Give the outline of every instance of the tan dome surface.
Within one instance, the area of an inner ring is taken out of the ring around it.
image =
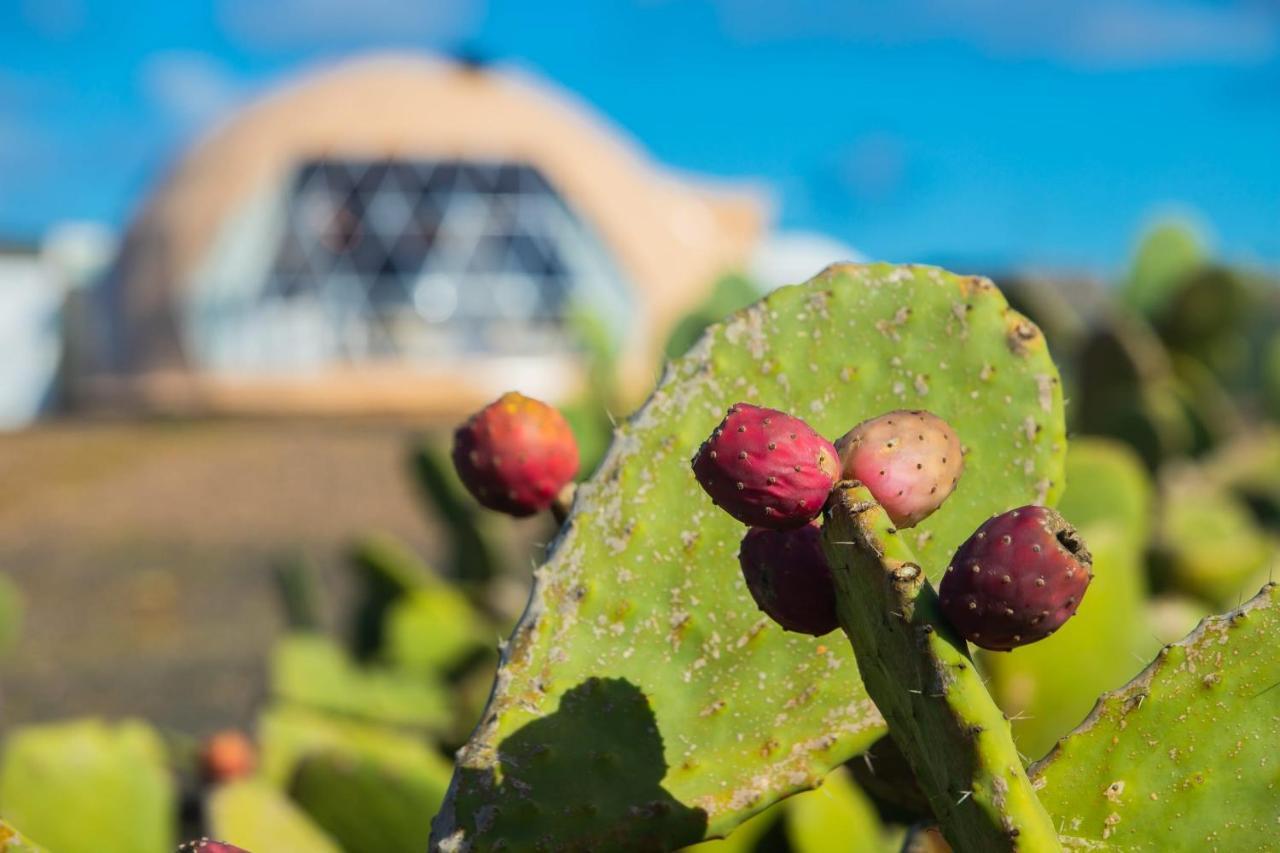
[[[742,191],[714,191],[678,178],[653,164],[636,146],[577,99],[516,72],[472,68],[410,55],[390,55],[354,60],[302,77],[234,114],[190,150],[150,198],[130,230],[112,277],[110,300],[126,349],[120,365],[129,373],[187,368],[174,308],[175,289],[185,287],[228,221],[260,187],[282,185],[302,161],[318,158],[494,159],[524,161],[540,170],[577,213],[592,225],[631,284],[645,334],[637,350],[624,356],[627,373],[649,379],[659,346],[673,323],[704,296],[716,276],[744,265],[764,230],[765,206],[759,194]]]

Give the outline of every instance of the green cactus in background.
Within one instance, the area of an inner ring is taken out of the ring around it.
[[[1122,300],[1135,309],[1148,314],[1155,313],[1171,300],[1188,277],[1208,261],[1207,252],[1196,229],[1187,223],[1171,221],[1156,226],[1142,237],[1136,250],[1128,277],[1121,289]]]
[[[852,780],[847,770],[839,768],[826,777],[820,788],[790,797],[783,804],[786,837],[793,853],[891,853],[900,847],[899,840],[886,831],[867,797]]]
[[[883,734],[883,722],[859,686],[852,657],[844,643],[785,634],[757,612],[740,580],[735,551],[743,529],[712,506],[689,473],[688,458],[730,404],[742,399],[792,411],[832,438],[866,417],[895,408],[921,406],[947,417],[965,443],[968,472],[945,507],[908,535],[923,564],[940,572],[951,550],[993,510],[1056,499],[1065,444],[1059,379],[1036,327],[1012,311],[991,283],[930,268],[870,265],[832,267],[805,286],[783,289],[712,329],[689,354],[672,364],[650,401],[618,433],[601,469],[581,489],[548,563],[537,570],[529,608],[506,646],[494,693],[481,725],[461,753],[449,796],[433,828],[434,845],[446,850],[527,846],[653,849],[723,835],[782,796],[816,785],[827,772]]]
[[[331,752],[314,754],[301,761],[290,787],[291,796],[314,821],[338,842],[346,853],[423,853],[429,840],[429,825],[421,818],[437,811],[447,789],[450,767],[442,760],[425,768],[420,761]]]
[[[1161,512],[1155,545],[1160,581],[1180,591],[1201,597],[1220,606],[1233,606],[1240,600],[1246,584],[1265,571],[1278,554],[1275,537],[1259,528],[1248,508],[1242,500],[1229,492],[1211,487],[1194,466],[1167,470],[1161,484]]]
[[[0,813],[57,853],[170,853],[175,845],[175,792],[162,741],[150,727],[136,720],[110,725],[91,720],[17,728],[9,735],[0,767]]]
[[[257,853],[343,853],[342,848],[281,792],[261,780],[249,779],[218,786],[209,796],[206,808],[210,834],[218,839]]]
[[[271,668],[272,693],[280,700],[371,721],[438,731],[448,726],[450,711],[449,700],[441,683],[389,668],[357,666],[339,644],[319,634],[299,631],[278,641],[272,655]]]
[[[437,779],[446,784],[452,768],[418,734],[378,723],[373,723],[310,708],[290,705],[275,705],[267,708],[260,716],[258,724],[258,739],[261,745],[261,776],[278,787],[287,789],[301,763],[308,757],[321,754],[336,755],[399,767],[411,766],[414,773]]]
[[[443,678],[492,642],[492,632],[486,621],[457,586],[448,583],[433,572],[404,544],[385,534],[366,536],[354,546],[351,561],[361,579],[362,595],[356,612],[354,633],[366,659],[375,656],[398,668],[434,679]]]
[[[1275,655],[1275,639],[1280,633],[1280,589],[1271,584],[1236,612],[1209,619],[1184,640],[1165,648],[1151,665],[1129,684],[1101,699],[1087,720],[1030,770],[1042,802],[1054,816],[1063,835],[1083,846],[1107,846],[1134,851],[1260,850],[1273,848],[1276,831],[1275,746],[1280,740],[1280,656]]]

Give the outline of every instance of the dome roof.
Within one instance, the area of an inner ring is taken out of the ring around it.
[[[746,263],[763,229],[765,209],[758,194],[698,187],[655,166],[634,144],[574,98],[518,73],[402,55],[386,55],[350,61],[301,78],[239,111],[193,146],[151,196],[132,225],[105,291],[113,321],[113,368],[126,373],[192,369],[183,347],[175,299],[216,245],[226,226],[261,188],[283,186],[302,162],[324,158],[501,160],[526,162],[539,170],[578,215],[597,233],[634,289],[644,341],[630,365],[651,377],[654,352],[672,324],[701,298],[717,275]]]

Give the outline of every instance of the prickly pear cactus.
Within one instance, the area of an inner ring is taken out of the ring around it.
[[[0,771],[0,813],[58,853],[169,853],[176,844],[174,818],[177,798],[162,739],[152,728],[136,720],[114,724],[88,719],[68,722],[28,726],[13,731],[8,738]]]
[[[1167,471],[1162,480],[1162,509],[1155,545],[1158,569],[1163,580],[1181,591],[1199,596],[1220,606],[1233,606],[1239,602],[1246,583],[1265,570],[1277,553],[1276,538],[1258,525],[1247,504],[1233,493],[1209,487],[1194,466]]]
[[[30,841],[5,821],[0,820],[0,853],[47,853],[43,849]]]
[[[869,799],[853,781],[847,769],[839,768],[826,777],[821,788],[792,797],[784,803],[785,831],[790,846],[794,853],[888,853],[900,846],[891,843]]]
[[[261,780],[247,779],[220,786],[211,793],[206,804],[206,816],[212,835],[250,851],[269,851],[273,853],[341,853],[341,848],[280,791]]]
[[[1146,606],[1147,588],[1143,556],[1150,527],[1152,488],[1138,458],[1127,448],[1107,440],[1086,438],[1072,441],[1067,456],[1067,488],[1058,507],[1076,526],[1092,553],[1094,578],[1077,615],[1052,637],[1007,653],[982,653],[979,660],[988,677],[991,693],[1009,717],[1018,747],[1025,755],[1038,756],[1086,716],[1101,692],[1118,687],[1138,672],[1160,645],[1152,637],[1150,623],[1138,616]]]
[[[271,682],[274,695],[284,701],[371,721],[436,730],[446,727],[449,714],[448,699],[443,687],[438,682],[414,677],[395,669],[357,666],[337,643],[320,634],[312,632],[295,632],[282,638],[273,651],[271,665]]]
[[[537,571],[530,604],[507,645],[489,708],[461,753],[451,790],[432,831],[438,849],[637,849],[670,848],[721,835],[782,796],[810,786],[884,732],[882,720],[862,690],[847,640],[787,635],[757,611],[741,579],[735,553],[745,528],[712,505],[689,471],[690,457],[733,402],[747,401],[792,412],[832,439],[872,415],[899,408],[928,408],[954,425],[966,450],[966,473],[957,491],[937,513],[905,534],[932,576],[939,576],[951,551],[991,512],[1057,498],[1065,440],[1058,375],[1035,326],[1012,310],[990,282],[927,267],[833,266],[804,286],[785,288],[709,330],[699,345],[671,365],[649,402],[620,431],[596,475],[583,486],[548,562]]]
[[[302,762],[289,789],[293,800],[348,853],[422,853],[428,843],[428,828],[421,819],[423,815],[437,812],[448,783],[448,770],[442,773],[413,760],[376,760],[369,756],[320,752]]]
[[[1273,849],[1277,825],[1275,744],[1280,741],[1280,658],[1275,653],[1275,639],[1280,633],[1280,587],[1270,584],[1240,609],[1224,616],[1207,619],[1183,641],[1166,647],[1151,665],[1126,686],[1102,697],[1088,719],[1029,770],[1041,801],[1054,817],[1064,841],[1083,846],[1114,845],[1115,849],[1165,851],[1196,850],[1247,851]]]

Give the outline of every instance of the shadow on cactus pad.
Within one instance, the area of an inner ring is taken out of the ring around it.
[[[685,807],[659,785],[667,773],[662,737],[648,700],[636,686],[623,679],[591,678],[564,693],[557,712],[524,725],[498,744],[499,773],[463,769],[455,779],[458,815],[475,816],[474,827],[433,827],[443,850],[451,850],[449,839],[460,830],[474,849],[538,849],[545,836],[554,839],[553,826],[568,819],[579,825],[581,838],[591,838],[589,849],[644,851],[671,849],[702,837],[708,820],[704,810]],[[478,798],[480,803],[502,802],[503,820],[467,805]],[[501,838],[491,832],[495,824],[502,827]]]

